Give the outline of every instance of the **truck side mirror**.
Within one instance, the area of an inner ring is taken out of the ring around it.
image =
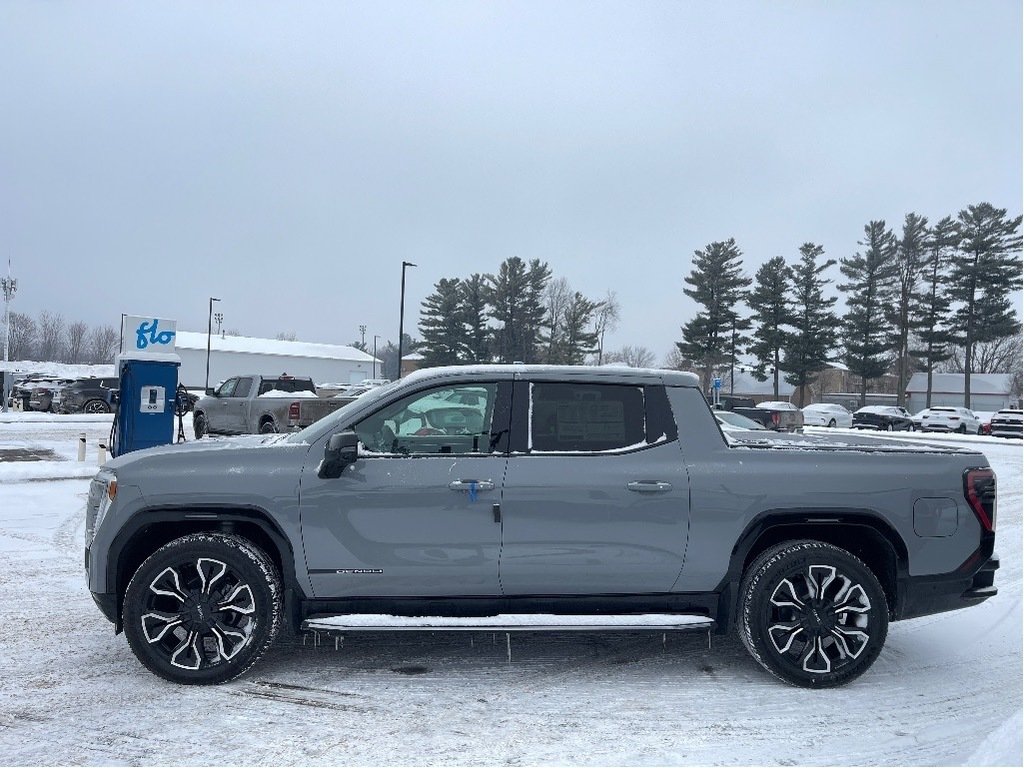
[[[358,437],[353,430],[345,430],[331,435],[325,448],[325,455],[318,469],[318,476],[323,479],[339,478],[346,466],[355,462],[358,456]]]

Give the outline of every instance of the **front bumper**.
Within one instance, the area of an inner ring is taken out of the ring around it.
[[[996,595],[998,591],[994,584],[995,571],[1000,567],[999,558],[993,554],[973,573],[958,572],[936,576],[907,577],[899,584],[899,594],[894,619],[899,620],[913,618],[972,606],[980,603]]]

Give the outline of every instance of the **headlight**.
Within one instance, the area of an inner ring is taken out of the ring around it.
[[[107,470],[98,472],[91,483],[87,503],[85,534],[86,546],[90,545],[110,506],[117,493],[117,480],[113,472]]]

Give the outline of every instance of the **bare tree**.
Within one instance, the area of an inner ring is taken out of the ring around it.
[[[603,357],[605,334],[608,331],[613,331],[617,328],[620,317],[620,306],[615,292],[609,290],[595,312],[594,319],[594,332],[597,338],[598,345],[597,354],[597,364],[602,365]]]
[[[9,318],[10,325],[9,338],[9,358],[14,361],[21,360],[30,360],[34,358],[38,331],[35,321],[28,315],[11,311]]]
[[[1014,373],[1021,365],[1022,355],[1021,338],[1019,334],[987,342],[980,342],[974,345],[971,357],[972,373],[984,374],[991,373]],[[952,356],[943,365],[945,372],[964,373],[965,367],[965,349],[962,345],[952,348]]]
[[[549,281],[544,290],[544,328],[541,339],[547,348],[544,353],[544,362],[551,363],[560,361],[565,329],[565,312],[573,296],[574,292],[566,278],[561,277]]]
[[[44,310],[39,313],[38,327],[39,331],[38,354],[40,361],[55,362],[62,358],[65,345],[65,324],[62,315]]]
[[[88,327],[86,323],[82,321],[76,321],[69,325],[67,331],[67,342],[65,350],[65,361],[73,364],[85,362],[85,354],[86,340],[88,333]]]
[[[610,351],[604,357],[604,363],[621,363],[634,368],[648,368],[653,366],[655,361],[655,354],[645,346],[638,346],[626,345],[616,351]]]
[[[99,364],[109,363],[113,361],[119,340],[119,333],[113,326],[107,325],[94,328],[88,335],[86,347],[86,358],[90,363]]]
[[[297,335],[295,331],[288,331],[286,332],[280,332],[276,334],[275,339],[283,341],[297,341]],[[237,331],[229,331],[225,334],[235,336],[240,335]],[[354,343],[353,346],[357,346]]]

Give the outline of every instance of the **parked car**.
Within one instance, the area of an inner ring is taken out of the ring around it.
[[[10,392],[10,407],[24,411],[46,411],[50,410],[52,395],[54,389],[70,381],[69,379],[43,374],[30,374],[13,385]],[[33,403],[32,399],[35,390],[41,390]]]
[[[41,382],[37,386],[33,387],[30,393],[29,404],[30,409],[34,411],[51,412],[55,411],[53,400],[56,392],[73,381],[72,379],[56,379],[49,382]]]
[[[925,410],[921,415],[921,421],[920,430],[927,431],[956,432],[961,433],[982,434],[981,421],[973,412],[966,408],[958,407],[937,406]]]
[[[723,410],[713,410],[714,417],[719,421],[720,426],[724,432],[757,431],[766,431],[767,428],[760,423],[755,421],[735,412]]]
[[[858,429],[865,429],[887,431],[915,431],[914,419],[907,410],[900,406],[886,406],[874,405],[861,408],[853,414],[853,428]]]
[[[868,670],[882,650],[890,622],[974,605],[994,596],[996,479],[983,453],[962,448],[909,446],[889,441],[747,433],[745,439],[725,441],[692,373],[632,369],[512,365],[424,369],[358,399],[301,432],[274,439],[248,437],[163,446],[126,454],[106,463],[90,485],[84,523],[86,576],[94,601],[145,667],[168,680],[190,684],[221,684],[246,672],[272,644],[281,628],[343,634],[355,628],[437,627],[447,616],[500,628],[558,629],[567,623],[637,629],[691,626],[738,635],[758,664],[787,683],[815,689],[845,684]],[[482,424],[449,419],[453,405],[483,415]],[[426,420],[430,432],[401,429],[410,413]]]
[[[1024,425],[1024,410],[1011,408],[1009,409],[1003,409],[994,414],[991,421],[991,435],[998,437],[1011,437],[1022,438],[1022,425]]]
[[[754,406],[752,399],[735,396],[725,395],[720,398],[716,409],[724,409],[744,416],[760,424],[767,429],[782,432],[795,432],[801,430],[803,426],[803,416],[799,409],[790,403],[782,401],[767,401]]]
[[[841,405],[829,403],[817,403],[806,406],[802,410],[805,425],[824,426],[834,428],[853,428],[853,417],[850,411]]]
[[[61,413],[109,413],[112,408],[112,401],[111,392],[117,391],[119,381],[116,376],[106,378],[86,378],[73,381],[61,388],[54,396],[54,409]]]
[[[303,397],[317,399],[316,389],[312,379],[285,375],[270,377],[254,374],[232,377],[224,381],[208,395],[199,399],[193,406],[193,426],[197,439],[209,434],[241,434],[272,433],[281,431],[288,422],[290,407]]]

